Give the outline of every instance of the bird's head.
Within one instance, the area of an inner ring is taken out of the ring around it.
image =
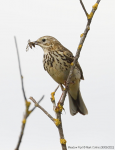
[[[60,42],[56,39],[54,37],[48,36],[42,36],[44,37],[39,37],[41,38],[37,39],[37,41],[35,41],[35,45],[40,45],[38,46],[43,47],[41,48],[45,51],[53,51],[58,50],[60,46],[62,46]]]

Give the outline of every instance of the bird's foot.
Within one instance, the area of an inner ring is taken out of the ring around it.
[[[55,109],[55,111],[56,113],[61,112],[62,112],[63,108],[64,109],[60,102],[59,101]]]

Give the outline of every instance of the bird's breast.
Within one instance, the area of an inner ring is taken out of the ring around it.
[[[50,52],[46,54],[44,54],[44,57],[43,62],[44,68],[54,80],[58,83],[59,83],[63,84],[67,79],[70,69],[71,65],[70,66],[70,62],[67,62],[69,61],[65,59],[67,58],[62,55],[64,54],[60,52],[59,54],[56,50],[56,52]],[[75,78],[77,77],[73,77],[71,78]]]

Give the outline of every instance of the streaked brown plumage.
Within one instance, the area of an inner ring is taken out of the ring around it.
[[[35,44],[41,46],[44,51],[44,57],[43,62],[44,68],[55,81],[60,84],[64,84],[66,81],[70,70],[71,64],[73,61],[74,57],[72,53],[66,48],[56,39],[53,37],[49,36],[45,36],[40,38],[36,41],[35,40]],[[68,95],[69,97],[70,111],[71,115],[75,115],[78,111],[79,112],[84,115],[88,113],[87,109],[85,105],[81,96],[79,85],[80,83],[80,79],[84,79],[82,70],[78,62],[77,62],[75,66],[71,80],[69,87]]]

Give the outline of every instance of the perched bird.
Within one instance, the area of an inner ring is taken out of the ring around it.
[[[38,45],[43,49],[44,53],[43,64],[44,68],[54,80],[58,83],[62,85],[65,85],[70,69],[72,61],[73,63],[74,58],[73,54],[59,42],[56,38],[49,36],[44,36],[35,41],[35,45]],[[76,62],[72,77],[70,83],[68,92],[69,100],[70,112],[72,116],[79,112],[80,113],[84,115],[89,113],[88,112],[87,109],[83,101],[80,90],[80,79],[84,79],[82,70],[78,62]]]

